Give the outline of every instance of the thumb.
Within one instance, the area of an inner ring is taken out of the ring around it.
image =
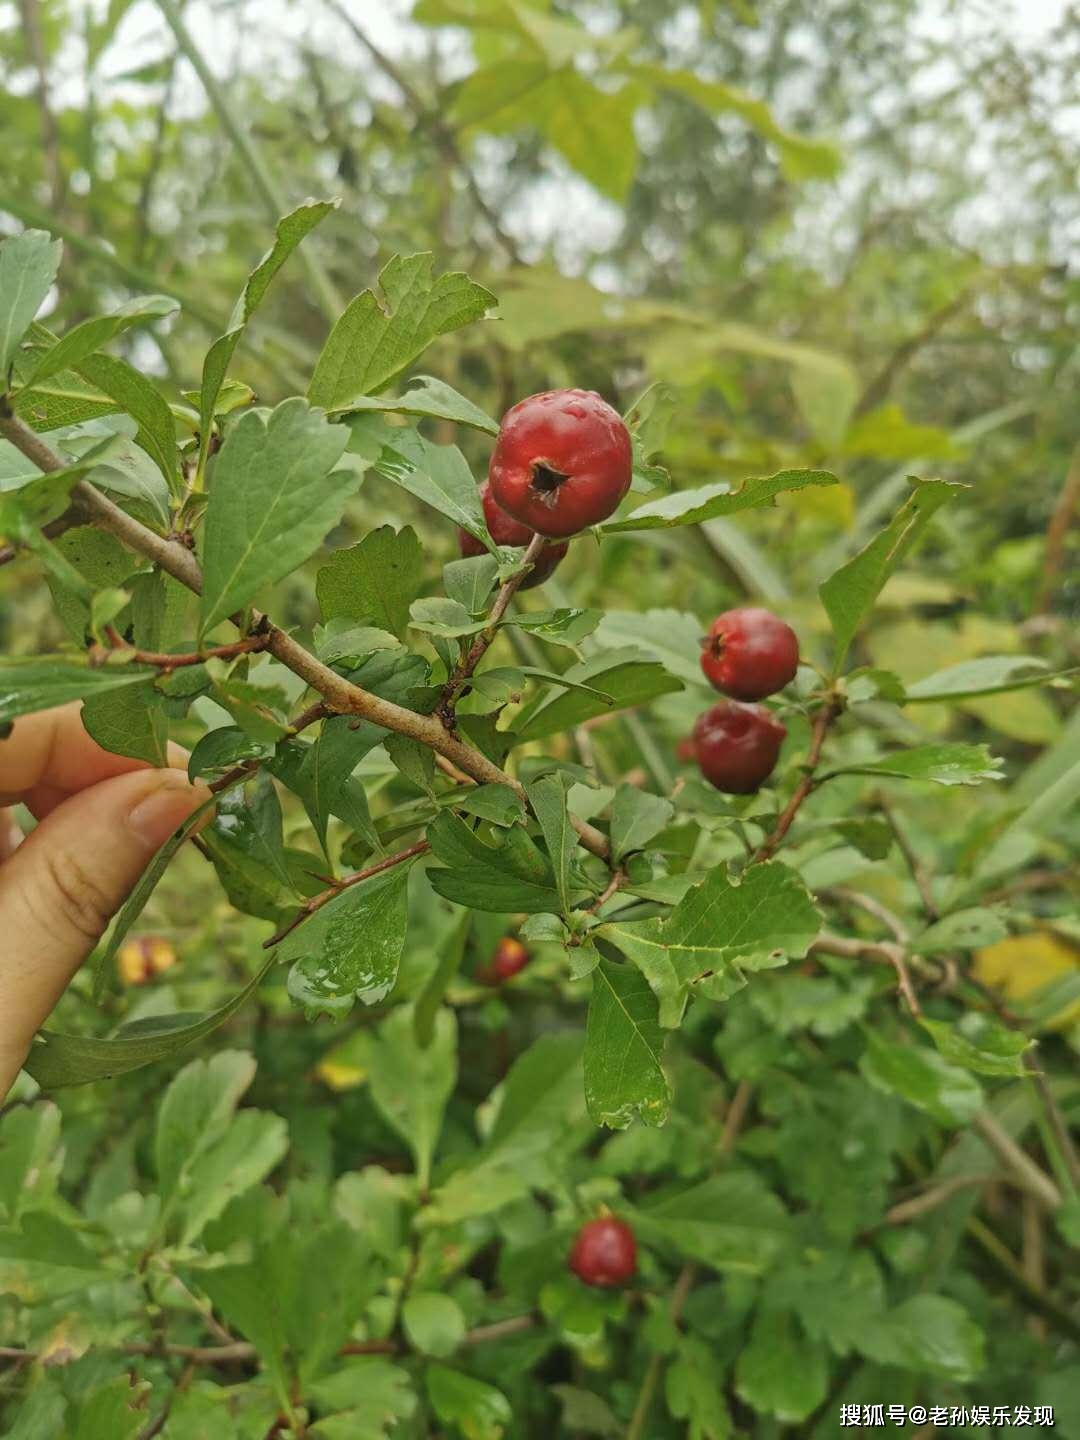
[[[155,852],[210,794],[205,785],[190,785],[183,771],[147,769],[110,778],[72,796],[52,811],[0,868],[0,1097],[23,1061],[35,1033],[51,1011],[77,968],[92,950]]]

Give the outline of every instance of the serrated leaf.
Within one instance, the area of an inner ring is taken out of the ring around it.
[[[866,1328],[859,1338],[859,1351],[883,1365],[897,1367],[962,1383],[970,1381],[982,1370],[984,1363],[984,1337],[979,1327],[955,1300],[932,1294],[918,1294],[907,1299]]]
[[[467,1440],[501,1440],[512,1420],[511,1404],[502,1392],[484,1381],[440,1365],[428,1365],[425,1374],[427,1395],[433,1410],[443,1424],[454,1427]]]
[[[643,849],[674,817],[675,808],[671,801],[651,794],[631,785],[622,785],[617,788],[612,804],[611,827],[612,858],[618,864],[632,851]]]
[[[523,821],[525,814],[524,802],[518,792],[504,784],[494,783],[470,788],[454,796],[452,803],[454,809],[463,811],[504,827]]]
[[[773,476],[747,478],[735,487],[725,480],[687,491],[677,491],[639,507],[623,517],[604,522],[599,528],[601,534],[619,533],[696,524],[743,510],[772,504],[776,495],[813,486],[833,485],[839,483],[834,475],[825,471],[794,470],[779,472]]]
[[[373,290],[365,290],[350,303],[333,328],[316,365],[308,391],[309,402],[328,409],[343,408],[361,396],[377,392],[402,373],[435,339],[482,317],[495,303],[495,296],[460,272],[447,272],[433,280],[431,252],[404,257],[396,256],[380,272],[379,283],[386,300],[385,309]]]
[[[334,552],[327,564],[319,569],[316,578],[316,593],[323,620],[328,623],[334,619],[364,620],[404,638],[409,622],[409,607],[422,583],[423,559],[419,538],[410,526],[398,531],[388,525],[368,533],[356,546]]]
[[[295,962],[288,981],[289,996],[311,1016],[321,1012],[335,1016],[347,1012],[357,997],[369,1005],[380,1002],[394,985],[404,945],[408,921],[407,888],[409,865],[405,863],[346,888],[285,937],[274,950],[280,962]]]
[[[783,1204],[754,1172],[728,1173],[714,1176],[655,1201],[642,1204],[634,1211],[634,1227],[644,1242],[661,1244],[687,1259],[697,1261],[717,1270],[755,1274],[763,1272],[784,1252],[789,1240],[789,1223]]]
[[[498,423],[448,384],[434,377],[419,375],[414,378],[408,390],[400,397],[376,396],[358,396],[347,408],[357,411],[373,411],[447,420],[494,435],[498,433]]]
[[[788,1424],[796,1424],[804,1420],[822,1404],[828,1392],[828,1369],[826,1353],[821,1345],[807,1339],[800,1331],[793,1316],[784,1312],[765,1309],[758,1312],[748,1345],[739,1357],[735,1375],[735,1388],[741,1400],[761,1415],[771,1415]]]
[[[636,706],[661,695],[682,689],[682,682],[653,660],[644,658],[642,652],[628,648],[601,653],[571,666],[565,673],[567,680],[591,684],[613,698],[610,704],[596,696],[576,690],[544,698],[526,708],[518,718],[514,733],[519,742],[541,739],[553,734],[568,732],[583,721],[601,713]]]
[[[595,1124],[624,1130],[637,1115],[648,1125],[659,1126],[666,1120],[671,1104],[671,1091],[661,1064],[665,1037],[657,1019],[657,1001],[643,975],[633,966],[617,965],[601,959],[593,972],[593,986],[588,1015],[584,1058],[585,1092],[589,1115]]]
[[[346,422],[351,433],[350,451],[370,460],[376,473],[399,486],[487,545],[491,543],[487,533],[476,480],[458,447],[432,444],[414,431],[391,428],[377,416],[358,416]]]
[[[415,629],[443,638],[458,638],[479,633],[487,624],[486,618],[474,619],[469,610],[457,600],[442,596],[431,596],[415,600],[410,608],[410,625]]]
[[[92,695],[84,700],[81,715],[82,725],[102,748],[113,753],[143,760],[156,767],[163,767],[167,761],[168,720],[164,711],[162,698],[151,681],[121,689],[113,689]]]
[[[706,628],[694,614],[669,609],[651,609],[643,612],[614,610],[605,611],[596,630],[596,642],[607,649],[635,645],[661,663],[671,673],[690,685],[705,688],[706,683],[701,668],[702,638]]]
[[[609,940],[640,968],[661,1002],[661,1022],[667,1027],[678,1023],[686,993],[693,992],[714,1000],[726,1000],[746,983],[744,971],[773,968],[793,958],[803,958],[820,929],[821,916],[799,877],[784,864],[770,862],[749,867],[735,886],[721,866],[711,871],[701,883],[690,889],[666,919],[604,924],[595,932],[596,938]]]
[[[852,774],[878,775],[910,780],[930,781],[944,785],[975,785],[985,780],[1002,780],[1001,761],[991,755],[986,745],[975,745],[942,743],[916,747],[884,756],[875,761],[867,761],[836,768],[830,775]]]
[[[896,1044],[883,1039],[871,1031],[867,1033],[867,1048],[860,1061],[860,1069],[867,1080],[885,1092],[895,1094],[929,1114],[943,1126],[950,1127],[967,1124],[983,1106],[982,1089],[968,1072],[948,1063],[936,1052],[922,1046]]]
[[[1004,1026],[975,1011],[970,1011],[955,1024],[923,1018],[920,1023],[930,1036],[941,1055],[948,1061],[976,1074],[995,1076],[1022,1076],[1027,1073],[1022,1057],[1036,1042],[1022,1032]]]
[[[214,342],[204,360],[199,401],[201,434],[205,443],[210,431],[218,399],[232,356],[248,322],[265,295],[275,275],[298,245],[322,219],[338,207],[337,200],[304,203],[277,222],[274,243],[249,276],[230,318],[228,331]]]
[[[296,396],[282,403],[266,417],[255,410],[244,414],[230,430],[216,461],[207,514],[204,554],[203,633],[252,600],[257,591],[278,581],[309,557],[339,518],[347,496],[356,485],[356,475],[348,469],[334,471],[348,437],[343,428],[329,425],[321,414],[312,410]]]
[[[154,678],[156,672],[144,666],[92,666],[65,655],[61,657],[11,658],[0,657],[0,726],[21,716],[141,684]]]
[[[835,646],[832,674],[839,674],[853,638],[889,577],[918,541],[939,508],[952,498],[961,486],[949,482],[924,481],[911,477],[914,490],[890,523],[861,551],[820,585],[819,594],[833,629]]]
[[[176,433],[173,415],[164,397],[152,382],[124,361],[104,354],[95,354],[84,357],[77,367],[77,373],[115,401],[118,406],[138,423],[137,441],[160,469],[170,493],[176,495],[178,488]]]
[[[55,280],[62,252],[62,242],[39,230],[26,230],[22,234],[6,239],[0,247],[0,384],[7,388],[7,374],[25,333],[29,328]]]
[[[117,336],[133,326],[175,313],[180,306],[174,298],[163,295],[147,295],[133,298],[107,315],[90,318],[75,326],[39,356],[23,382],[29,388],[35,388],[43,381],[65,370],[77,368],[83,359],[97,351]]]

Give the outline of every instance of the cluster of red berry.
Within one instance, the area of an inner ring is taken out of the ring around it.
[[[548,578],[569,550],[568,538],[612,515],[628,491],[632,472],[632,449],[628,429],[618,413],[594,392],[566,388],[524,398],[504,415],[490,463],[488,478],[479,489],[488,532],[497,545],[527,547],[536,533],[564,543],[547,544],[521,588],[536,586]],[[469,532],[459,530],[459,546],[463,557],[485,554],[485,546]]]
[[[701,659],[702,671],[717,690],[732,698],[718,702],[698,718],[691,736],[679,752],[696,761],[704,777],[717,788],[730,794],[754,793],[774,769],[786,731],[770,710],[756,702],[779,691],[795,677],[799,661],[798,641],[793,629],[766,609],[751,607],[727,611],[717,617],[704,638]]]

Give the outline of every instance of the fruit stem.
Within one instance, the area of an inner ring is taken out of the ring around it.
[[[493,603],[484,628],[474,639],[471,646],[459,661],[443,688],[438,712],[445,727],[452,731],[455,725],[454,706],[482,658],[494,639],[499,626],[517,590],[534,567],[547,542],[546,536],[535,534],[526,549],[519,569],[503,583]]]
[[[832,722],[842,710],[842,701],[834,694],[828,694],[815,719],[803,775],[786,806],[779,816],[775,826],[749,862],[755,864],[769,859],[783,842],[804,801],[815,786],[815,773],[819,764],[825,740]]]

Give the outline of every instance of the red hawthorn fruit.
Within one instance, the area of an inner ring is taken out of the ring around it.
[[[535,532],[506,513],[493,498],[489,481],[485,480],[478,489],[489,534],[496,544],[511,547],[525,547],[532,541]],[[548,578],[565,556],[569,548],[569,542],[546,545],[529,574],[518,588],[524,590],[540,585]],[[458,534],[460,554],[465,558],[482,555],[488,553],[483,544],[466,530],[459,529]]]
[[[764,706],[726,700],[717,703],[699,717],[693,731],[694,754],[703,776],[718,789],[732,794],[747,794],[756,791],[773,770],[787,732],[783,724]]]
[[[634,1232],[628,1224],[612,1216],[604,1216],[585,1223],[577,1233],[569,1258],[569,1268],[586,1284],[602,1288],[612,1288],[625,1283],[634,1275],[637,1265],[637,1250]]]
[[[798,639],[791,627],[765,608],[747,607],[724,612],[715,619],[703,643],[701,663],[704,674],[716,689],[740,701],[755,701],[776,693],[794,679],[799,661]]]
[[[527,948],[514,937],[506,936],[501,939],[496,946],[491,965],[492,974],[498,982],[507,980],[522,970],[529,963],[530,954]]]
[[[569,537],[613,514],[631,484],[632,452],[629,431],[618,413],[594,392],[568,388],[533,395],[516,404],[504,415],[489,468],[490,491],[498,505],[515,519],[548,537]]]

